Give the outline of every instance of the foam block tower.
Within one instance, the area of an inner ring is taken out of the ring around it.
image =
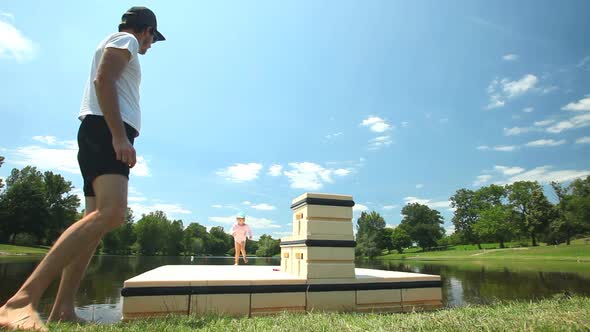
[[[316,279],[346,279],[355,278],[354,250],[355,244],[352,223],[354,201],[350,195],[337,195],[313,193],[306,193],[292,200],[293,216],[292,220],[293,230],[292,236],[281,239],[281,271],[309,280]]]

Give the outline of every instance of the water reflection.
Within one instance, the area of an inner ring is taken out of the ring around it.
[[[469,303],[488,303],[498,299],[536,299],[566,292],[574,293],[590,296],[590,263],[507,262],[499,261],[469,262],[358,261],[357,267],[422,273],[441,275],[443,283],[443,301],[448,306],[459,306]],[[119,320],[121,315],[120,291],[124,280],[163,265],[233,265],[233,257],[198,257],[128,256],[95,256],[91,263],[76,299],[77,312],[84,319],[107,323]],[[31,257],[20,257],[16,258],[0,258],[0,303],[5,302],[18,288],[39,262],[39,258]],[[48,289],[40,305],[41,314],[46,316],[50,310],[57,288],[56,282]],[[280,260],[275,258],[251,258],[250,265],[280,265]]]

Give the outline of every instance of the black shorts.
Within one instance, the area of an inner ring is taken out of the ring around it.
[[[116,159],[116,155],[112,143],[112,136],[109,128],[103,116],[88,115],[82,120],[77,137],[79,149],[77,158],[84,181],[84,194],[87,198],[95,196],[92,184],[95,178],[101,175],[110,174],[118,174],[126,176],[128,179],[130,169],[128,165]],[[132,145],[137,134],[135,129],[126,123],[124,123],[128,139]]]

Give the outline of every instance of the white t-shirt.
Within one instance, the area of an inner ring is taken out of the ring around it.
[[[135,129],[139,134],[141,123],[141,118],[139,88],[141,80],[141,70],[138,56],[139,44],[134,35],[126,32],[119,32],[109,36],[98,45],[93,58],[90,76],[87,82],[79,113],[79,119],[82,120],[85,116],[90,114],[103,116],[96,94],[95,87],[93,82],[96,76],[97,70],[103,53],[106,48],[110,48],[127,49],[130,53],[131,57],[129,63],[124,69],[121,76],[116,82],[120,113],[123,121]]]

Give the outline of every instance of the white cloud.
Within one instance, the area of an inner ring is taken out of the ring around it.
[[[379,117],[372,116],[362,121],[361,125],[364,126],[369,127],[371,131],[375,132],[380,133],[390,130],[392,128],[390,124],[389,124],[383,119]]]
[[[383,208],[385,210],[390,210],[400,207],[397,205],[384,205]]]
[[[12,14],[0,12],[0,58],[15,59],[19,64],[33,59],[37,52],[38,47],[29,39],[22,34],[14,25],[14,17]]]
[[[426,205],[432,209],[443,208],[451,209],[450,202],[451,201],[433,201],[429,199],[423,199],[415,197],[410,196],[404,198],[404,201],[407,206],[407,204],[418,203],[424,205]]]
[[[383,147],[385,147],[389,145],[393,142],[390,135],[385,135],[383,136],[379,136],[370,140],[369,141],[369,150],[377,150]]]
[[[572,117],[569,119],[561,121],[547,128],[547,132],[552,133],[559,133],[565,130],[590,126],[590,113],[583,113]]]
[[[79,166],[77,160],[77,148],[70,147],[58,148],[50,148],[33,145],[34,146],[26,146],[17,148],[13,151],[9,151],[10,158],[15,164],[24,166],[29,165],[34,166],[40,169],[49,170],[53,170],[76,174],[80,174]]]
[[[418,189],[420,189],[424,187],[424,185],[422,184],[416,184],[415,188]]]
[[[555,120],[547,119],[549,120],[545,120],[534,122],[534,126],[540,127],[544,127],[549,125],[555,122]]]
[[[534,108],[532,107],[526,107],[528,108],[524,108],[523,111],[523,112],[528,113],[530,113],[534,111]]]
[[[585,68],[586,70],[590,70],[590,56],[585,56],[576,66],[576,67],[581,68]]]
[[[268,204],[266,203],[259,203],[261,204],[252,205],[251,207],[257,210],[261,210],[265,211],[274,210],[276,209],[276,207]]]
[[[523,76],[520,80],[511,81],[507,78],[499,79],[495,79],[491,81],[487,89],[487,92],[489,96],[489,102],[485,109],[492,109],[504,106],[507,100],[521,95],[534,88],[538,81],[538,78],[534,75],[528,74]]]
[[[284,171],[284,175],[290,180],[291,188],[298,189],[316,190],[322,188],[325,183],[333,183],[332,175],[343,176],[350,174],[350,171],[342,169],[333,169],[325,168],[312,162],[297,162],[288,164],[292,168],[288,171]]]
[[[576,140],[576,144],[586,144],[590,143],[590,136],[584,136],[586,137],[581,137],[577,139]]]
[[[253,204],[249,201],[243,201],[242,204],[245,205],[250,205]]]
[[[128,199],[129,202],[140,202],[147,201],[147,199],[146,197],[136,196],[129,196]]]
[[[277,164],[273,164],[273,165],[269,167],[269,169],[268,174],[275,177],[281,175],[282,169],[283,168],[281,165]]]
[[[259,218],[251,216],[246,216],[246,223],[253,229],[281,228],[281,226],[276,224],[274,221],[266,218]],[[233,215],[230,216],[220,217],[215,216],[207,218],[212,222],[233,225],[236,221],[236,217]],[[229,231],[229,228],[225,229]]]
[[[558,89],[558,87],[556,86],[548,86],[543,88],[542,87],[541,93],[543,94],[547,94],[554,91]]]
[[[524,127],[515,127],[511,128],[504,128],[504,135],[507,136],[513,136],[518,135],[529,132],[533,129],[532,128]]]
[[[519,57],[518,55],[514,54],[507,54],[503,56],[502,59],[506,61],[514,61],[518,59]]]
[[[492,177],[492,176],[488,174],[483,174],[485,175],[481,175],[477,176],[476,180],[474,181],[473,186],[479,186],[484,184],[488,182]]]
[[[541,140],[537,140],[526,143],[526,146],[531,147],[543,147],[550,146],[548,147],[558,146],[566,143],[566,140],[562,139],[563,140],[556,141],[552,139],[539,139]]]
[[[57,141],[57,138],[54,136],[33,136],[32,139],[39,142],[43,143],[47,145],[55,145]]]
[[[559,170],[553,171],[551,166],[541,166],[533,169],[519,174],[508,179],[508,183],[512,183],[518,181],[537,181],[543,184],[551,183],[551,181],[564,182],[572,180],[590,175],[590,170]]]
[[[480,145],[482,146],[479,146],[475,149],[480,150],[489,150],[489,146],[485,145]]]
[[[211,206],[214,208],[223,208],[223,205],[219,204],[215,204]]]
[[[526,169],[519,167],[509,167],[497,165],[495,166],[494,167],[494,171],[495,170],[505,175],[511,176],[509,175],[515,175],[523,172]]]
[[[159,211],[163,211],[168,217],[172,218],[176,215],[183,214],[183,215],[190,214],[191,211],[183,207],[179,204],[163,203],[156,202],[156,200],[150,200],[153,202],[150,204],[144,204],[140,202],[147,201],[147,198],[143,197],[138,197],[133,201],[129,201],[129,206],[133,211],[134,216],[138,219],[144,214],[148,214],[151,212]]]
[[[568,104],[562,107],[562,110],[573,111],[590,111],[590,97],[585,97],[587,98],[580,99],[579,101],[575,102],[568,103]]]
[[[368,207],[365,205],[358,203],[356,203],[353,207],[353,211],[356,212],[361,212],[368,211]]]
[[[524,170],[519,167],[502,168],[497,166],[494,168],[501,178],[494,182],[498,184],[510,184],[519,181],[537,181],[542,184],[547,184],[553,181],[561,182],[565,182],[590,175],[590,170],[553,170],[553,167],[547,165],[528,170]],[[506,172],[505,169],[517,169],[520,171],[516,174],[511,174],[514,172]]]
[[[258,178],[258,174],[262,168],[262,164],[256,163],[250,163],[246,164],[240,163],[236,164],[228,167],[217,172],[216,174],[225,178],[226,180],[237,183],[246,182],[254,180]]]
[[[345,176],[351,173],[352,172],[348,169],[336,169],[334,172],[335,175],[340,176]]]
[[[343,134],[342,132],[336,132],[338,133],[329,134],[325,136],[325,138],[330,139],[335,138]]]
[[[492,148],[494,149],[492,150],[504,152],[509,152],[514,151],[519,147],[515,146],[496,146]]]
[[[515,97],[523,94],[534,87],[538,81],[538,78],[534,75],[528,74],[524,76],[520,80],[514,81],[507,81],[506,79],[502,81],[503,85],[503,90],[509,98]]]
[[[401,121],[401,126],[405,128],[406,127],[408,127],[409,123],[410,122],[404,121],[402,123]]]
[[[136,163],[134,167],[131,170],[131,174],[135,176],[145,177],[149,177],[150,173],[147,162],[143,156],[138,156],[136,159]]]

